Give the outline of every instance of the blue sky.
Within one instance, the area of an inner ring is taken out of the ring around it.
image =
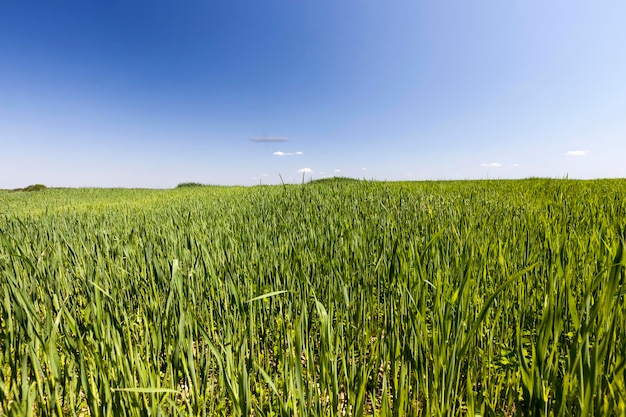
[[[18,1],[0,2],[0,188],[13,188],[41,182],[49,186],[168,187],[187,181],[217,184],[268,184],[337,175],[380,180],[519,178],[534,176],[582,178],[626,177],[626,1],[544,1],[290,0],[201,0]]]

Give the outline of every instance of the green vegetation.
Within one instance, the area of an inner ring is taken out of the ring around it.
[[[199,187],[203,187],[207,185],[199,183],[193,182],[184,182],[186,183],[182,183],[178,184],[176,188],[182,188]]]
[[[26,187],[11,190],[9,191],[17,192],[21,192],[21,191],[25,192],[29,192],[42,191],[47,189],[47,186],[46,186],[42,184],[33,184],[35,185],[30,185]]]
[[[253,415],[257,416],[408,415],[440,416],[449,415],[626,415],[626,315],[623,253],[626,230],[626,180],[583,181],[534,179],[518,181],[391,183],[332,181],[265,187],[184,187],[173,190],[49,190],[44,193],[4,193],[0,199],[0,415]]]
[[[38,191],[42,191],[48,188],[45,185],[41,184],[33,184],[35,185],[30,185],[24,188],[22,191],[31,192]]]
[[[327,177],[329,178],[316,179],[309,182],[311,183],[356,183],[360,182],[360,180],[348,177]]]

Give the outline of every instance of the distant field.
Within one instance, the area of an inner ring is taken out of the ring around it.
[[[626,415],[626,291],[623,249],[626,236],[626,180],[531,180],[392,183],[334,180],[297,185],[245,187],[186,187],[170,190],[92,189],[47,189],[36,192],[0,192],[0,415],[80,415],[103,416],[188,415],[320,416],[347,415],[439,416],[448,415]]]

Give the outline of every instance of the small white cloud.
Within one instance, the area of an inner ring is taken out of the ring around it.
[[[591,152],[588,150],[575,150],[573,151],[569,151],[564,154],[567,156],[584,156]]]
[[[513,167],[520,167],[521,165],[517,163],[512,164]]]
[[[250,141],[255,142],[284,142],[288,141],[288,139],[284,137],[271,137],[268,136],[264,137],[254,137],[250,138]]]
[[[265,173],[264,173],[260,176],[265,177],[269,176],[269,174]]]
[[[313,170],[309,168],[302,168],[297,171],[298,172],[304,174],[309,174],[313,172]]]
[[[498,162],[493,162],[491,163],[485,163],[481,164],[482,167],[486,167],[495,168],[502,167],[502,164]]]
[[[304,153],[299,151],[294,153],[292,152],[288,152],[278,151],[273,153],[276,156],[286,156],[301,155]]]
[[[342,171],[339,169],[335,169],[334,171],[335,173],[339,173]]]

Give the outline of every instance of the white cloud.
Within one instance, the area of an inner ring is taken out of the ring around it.
[[[517,163],[512,164],[513,167],[520,167],[521,165]]]
[[[302,168],[297,171],[298,172],[304,174],[309,174],[313,172],[313,170],[309,168]]]
[[[492,162],[490,163],[485,163],[481,164],[482,167],[486,167],[495,168],[502,167],[502,164],[498,162]]]
[[[283,156],[304,155],[302,154],[304,153],[299,151],[294,153],[290,152],[276,151],[278,152],[274,152],[273,155],[278,156]]]
[[[339,169],[335,169],[334,171],[335,173],[339,173],[342,171]]]
[[[584,156],[591,152],[588,150],[572,150],[574,151],[569,151],[564,154],[567,156]]]
[[[271,137],[267,136],[269,137],[254,137],[250,138],[250,141],[255,142],[283,142],[288,141],[288,139],[284,137]]]

